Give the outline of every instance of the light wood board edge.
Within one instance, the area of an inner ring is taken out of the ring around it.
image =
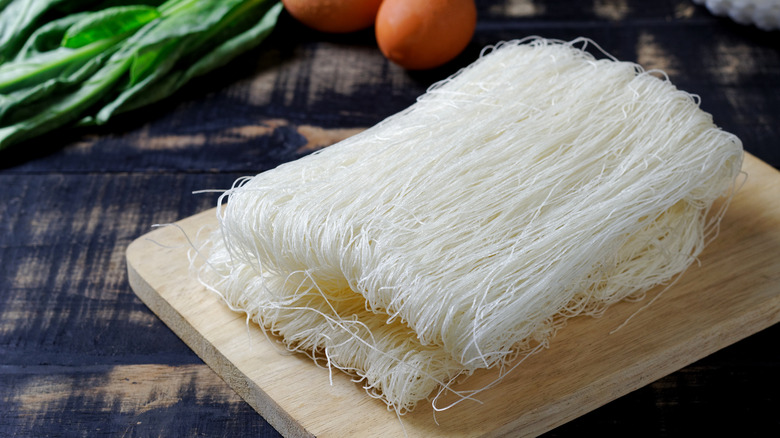
[[[298,438],[314,438],[314,435],[309,432],[241,371],[184,318],[170,303],[157,293],[153,287],[148,284],[131,263],[128,263],[128,280],[132,289],[145,305],[151,310],[241,397],[270,424],[285,437]],[[146,239],[149,235],[145,235],[139,239]]]

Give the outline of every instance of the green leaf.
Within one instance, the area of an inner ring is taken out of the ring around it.
[[[115,50],[113,46],[120,42],[123,36],[119,35],[112,38],[97,41],[89,45],[76,49],[65,48],[61,47],[51,51],[34,54],[21,60],[0,65],[0,93],[7,93],[27,87],[34,86],[52,78],[62,75],[67,75],[79,69],[85,64],[98,55]]]
[[[106,52],[90,59],[79,68],[71,72],[40,82],[35,85],[0,95],[0,126],[12,124],[34,115],[37,111],[36,106],[48,106],[47,99],[58,99],[59,95],[71,92],[77,88],[103,65],[110,52]]]
[[[151,75],[160,77],[173,69],[178,59],[197,48],[202,41],[207,40],[214,30],[219,28],[220,24],[231,17],[231,13],[243,4],[261,4],[264,0],[201,0],[193,3],[187,3],[189,7],[184,8],[180,2],[175,14],[164,16],[139,32],[125,45],[126,51],[133,60],[126,88],[130,89],[142,82],[147,83],[146,78]]]
[[[228,63],[236,57],[245,52],[259,45],[271,33],[275,26],[283,7],[282,3],[276,3],[271,6],[253,26],[241,33],[231,38],[226,40],[206,54],[198,58],[186,71],[182,78],[182,83],[196,77],[207,73]]]
[[[0,13],[0,63],[13,58],[28,38],[40,25],[45,16],[61,7],[72,8],[82,7],[84,11],[98,0],[13,0]],[[63,15],[56,15],[57,19]]]
[[[46,24],[46,20],[56,20],[75,13],[99,10],[114,6],[131,4],[156,6],[163,2],[159,0],[9,0],[0,0],[0,2],[8,4],[0,11],[0,64],[15,57],[19,50],[35,30]]]
[[[283,8],[282,3],[271,1],[253,3],[255,9],[235,11],[250,19],[252,26],[229,39],[225,40],[205,54],[195,58],[195,62],[184,65],[165,75],[161,74],[150,76],[121,93],[115,100],[105,105],[90,122],[97,124],[104,124],[114,115],[142,107],[164,99],[178,90],[192,79],[207,73],[226,64],[239,55],[259,45],[272,31]]]
[[[177,53],[180,48],[180,39],[171,39],[159,42],[150,46],[145,47],[134,54],[130,72],[129,81],[126,87],[130,88],[143,81],[149,76],[158,70],[162,73],[169,71],[172,67],[178,57]]]
[[[125,58],[111,60],[93,75],[83,82],[82,86],[73,91],[45,101],[39,102],[25,109],[29,116],[12,124],[0,128],[0,150],[19,142],[74,122],[83,116],[88,109],[99,101],[116,83],[129,68],[130,60]]]
[[[29,38],[17,54],[14,60],[19,61],[43,52],[54,50],[60,47],[63,38],[67,30],[74,24],[89,15],[88,11],[83,13],[72,14],[62,18],[54,20],[38,28]]]
[[[156,8],[145,6],[120,6],[99,11],[88,15],[71,26],[63,37],[61,46],[71,48],[79,48],[100,40],[130,33],[137,30],[160,16]]]

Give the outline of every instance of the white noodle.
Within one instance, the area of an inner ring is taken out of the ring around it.
[[[392,372],[404,355],[376,344],[377,333],[390,318],[396,334],[382,337],[396,343],[408,336],[408,351],[425,351],[440,369],[424,368],[430,380],[442,383],[460,373],[506,364],[518,355],[545,344],[566,319],[581,314],[598,315],[613,303],[641,295],[685,270],[695,259],[720,218],[706,216],[713,202],[731,188],[742,164],[742,142],[716,127],[694,97],[632,63],[596,58],[572,43],[535,39],[503,43],[488,50],[475,63],[432,88],[408,109],[355,136],[302,159],[238,182],[219,211],[220,231],[212,239],[222,242],[216,255],[227,270],[222,284],[216,285],[228,302],[257,316],[257,321],[304,349],[327,349],[330,362],[364,376],[372,366],[386,374],[377,390],[391,406],[408,408],[426,395],[410,393]],[[323,324],[332,328],[327,339],[312,340],[308,333],[320,331]],[[320,321],[309,315],[303,308],[317,309]],[[352,337],[336,339],[339,331]]]

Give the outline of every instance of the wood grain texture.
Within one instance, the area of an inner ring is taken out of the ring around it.
[[[611,308],[602,319],[576,317],[552,342],[550,349],[529,358],[497,386],[479,394],[480,405],[466,402],[436,415],[437,426],[430,406],[423,406],[403,418],[403,427],[409,437],[458,436],[467,437],[536,436],[780,321],[780,260],[770,254],[780,254],[780,200],[771,189],[780,186],[780,172],[748,155],[743,169],[749,177],[734,199],[721,225],[721,234],[701,256],[701,266],[690,269],[653,304],[639,312],[637,303],[622,303]],[[142,300],[209,365],[276,428],[285,436],[360,437],[401,436],[405,432],[393,413],[387,411],[382,403],[366,396],[348,377],[337,372],[330,387],[327,370],[315,367],[306,357],[282,355],[255,326],[247,326],[244,316],[229,310],[216,294],[206,291],[189,272],[187,237],[217,222],[213,209],[141,237],[129,246],[127,254],[130,284]],[[484,371],[466,380],[459,389],[484,387],[496,378],[495,372]],[[634,315],[622,329],[609,333]],[[455,400],[444,398],[442,406]]]
[[[4,406],[19,407],[5,412],[0,420],[0,436],[169,436],[173,437],[194,436],[200,431],[209,430],[208,423],[222,423],[225,432],[237,436],[258,436],[275,432],[264,422],[251,419],[257,415],[246,408],[246,403],[204,364],[176,365],[139,364],[134,365],[62,367],[30,367],[0,380]],[[187,412],[188,421],[170,415],[171,411]],[[11,423],[18,423],[13,432],[4,427]]]

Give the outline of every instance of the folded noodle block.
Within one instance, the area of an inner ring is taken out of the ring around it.
[[[475,63],[435,86],[410,107],[363,132],[309,156],[236,183],[222,198],[217,212],[220,228],[202,243],[201,253],[208,257],[197,275],[233,308],[282,339],[288,348],[311,355],[321,365],[343,369],[362,381],[368,391],[402,414],[449,385],[452,379],[485,368],[509,369],[515,360],[546,347],[552,337],[573,315],[600,315],[617,301],[639,299],[651,288],[671,281],[691,264],[714,235],[723,210],[711,211],[716,199],[729,195],[742,164],[742,142],[718,128],[690,94],[675,88],[668,80],[631,63],[597,58],[583,49],[585,39],[569,43],[531,39],[503,43],[488,49]]]

